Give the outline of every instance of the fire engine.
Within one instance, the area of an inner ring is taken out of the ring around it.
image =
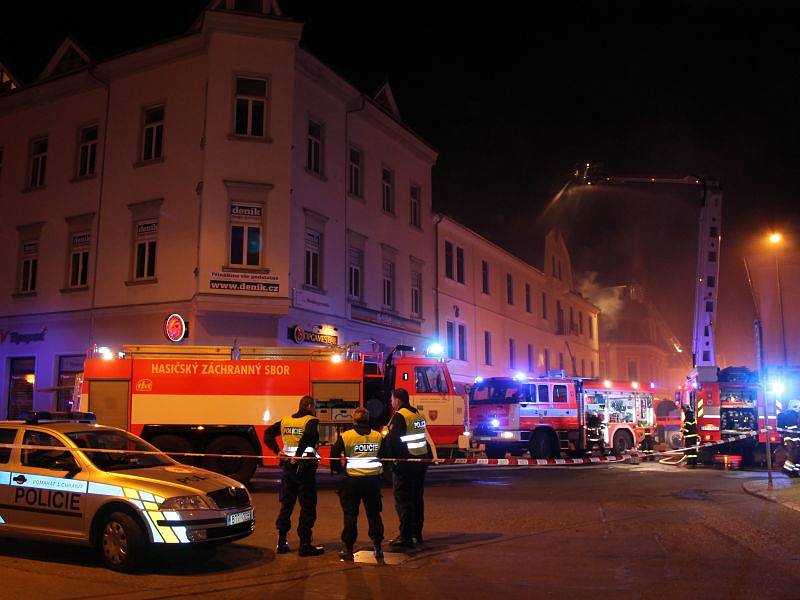
[[[402,388],[408,391],[413,404],[424,414],[433,440],[437,445],[456,446],[464,427],[464,401],[455,391],[446,364],[442,359],[415,353],[412,346],[398,346],[387,354],[359,352],[352,345],[345,348],[306,347],[154,346],[125,346],[117,353],[105,348],[86,359],[81,394],[74,409],[95,412],[98,422],[126,429],[168,452],[272,456],[263,443],[263,431],[276,420],[295,412],[302,395],[311,395],[317,403],[322,444],[334,443],[339,430],[352,422],[352,410],[362,405],[369,409],[374,428],[389,423],[391,389]],[[245,482],[252,477],[260,459],[206,456],[199,461],[202,466]]]
[[[736,434],[753,434],[752,440],[733,442],[723,451],[741,453],[751,462],[764,451],[766,427],[775,428],[777,423],[775,406],[765,405],[767,416],[759,416],[758,406],[763,403],[763,392],[757,373],[743,367],[720,369],[716,364],[715,341],[719,275],[719,257],[721,237],[722,191],[718,181],[712,178],[689,176],[676,178],[608,175],[601,173],[596,166],[588,163],[574,174],[580,183],[588,185],[628,185],[632,184],[689,186],[698,189],[700,205],[692,346],[694,367],[688,376],[681,398],[681,404],[694,410],[701,442],[717,441]],[[701,459],[712,460],[716,449],[701,452]],[[781,437],[773,432],[770,436],[770,442],[779,442]]]
[[[562,452],[578,455],[591,449],[586,424],[588,416],[594,412],[605,425],[602,429],[602,449],[620,453],[632,448],[641,441],[645,427],[651,427],[653,423],[653,406],[651,393],[638,389],[638,384],[603,380],[587,380],[566,377],[563,371],[556,371],[542,377],[505,377],[479,378],[469,392],[470,423],[474,443],[484,445],[488,458],[502,458],[507,453],[518,456],[529,450],[532,458],[559,458]]]

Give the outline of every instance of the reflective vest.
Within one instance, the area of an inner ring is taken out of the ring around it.
[[[346,458],[346,475],[351,476],[374,476],[382,474],[382,463],[377,459],[383,437],[378,431],[372,430],[366,434],[360,434],[353,429],[341,433],[344,446],[344,454]]]
[[[283,446],[282,452],[286,455],[291,456],[297,456],[298,445],[303,434],[307,423],[316,417],[312,415],[304,415],[300,417],[287,416],[281,419],[281,435]],[[303,456],[317,456],[315,448],[311,447],[306,447],[300,455]]]
[[[420,412],[415,413],[406,408],[400,408],[397,412],[404,420],[406,424],[406,434],[400,437],[401,441],[405,443],[410,455],[419,457],[426,454],[428,450],[426,436],[426,421]]]

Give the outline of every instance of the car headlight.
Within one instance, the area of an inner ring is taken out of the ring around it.
[[[213,508],[208,503],[202,496],[196,495],[189,496],[185,496],[169,498],[160,504],[160,510],[182,511],[187,510],[209,510]]]

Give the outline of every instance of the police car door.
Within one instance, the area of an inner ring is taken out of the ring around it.
[[[84,507],[87,483],[75,458],[62,441],[48,432],[26,428],[22,440],[22,446],[36,446],[53,448],[28,449],[22,448],[19,453],[19,463],[15,466],[10,478],[11,496],[15,523],[30,533],[38,533],[72,538],[83,536]]]
[[[13,502],[13,491],[10,485],[11,473],[14,467],[11,461],[12,449],[8,448],[0,447],[0,527],[13,527],[16,515],[12,514]],[[0,444],[14,444],[18,430],[13,427],[0,427]]]

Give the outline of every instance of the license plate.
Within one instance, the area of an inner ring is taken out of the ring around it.
[[[253,520],[253,512],[254,511],[250,510],[242,512],[228,515],[227,518],[227,525],[230,526],[239,524],[245,522]]]

